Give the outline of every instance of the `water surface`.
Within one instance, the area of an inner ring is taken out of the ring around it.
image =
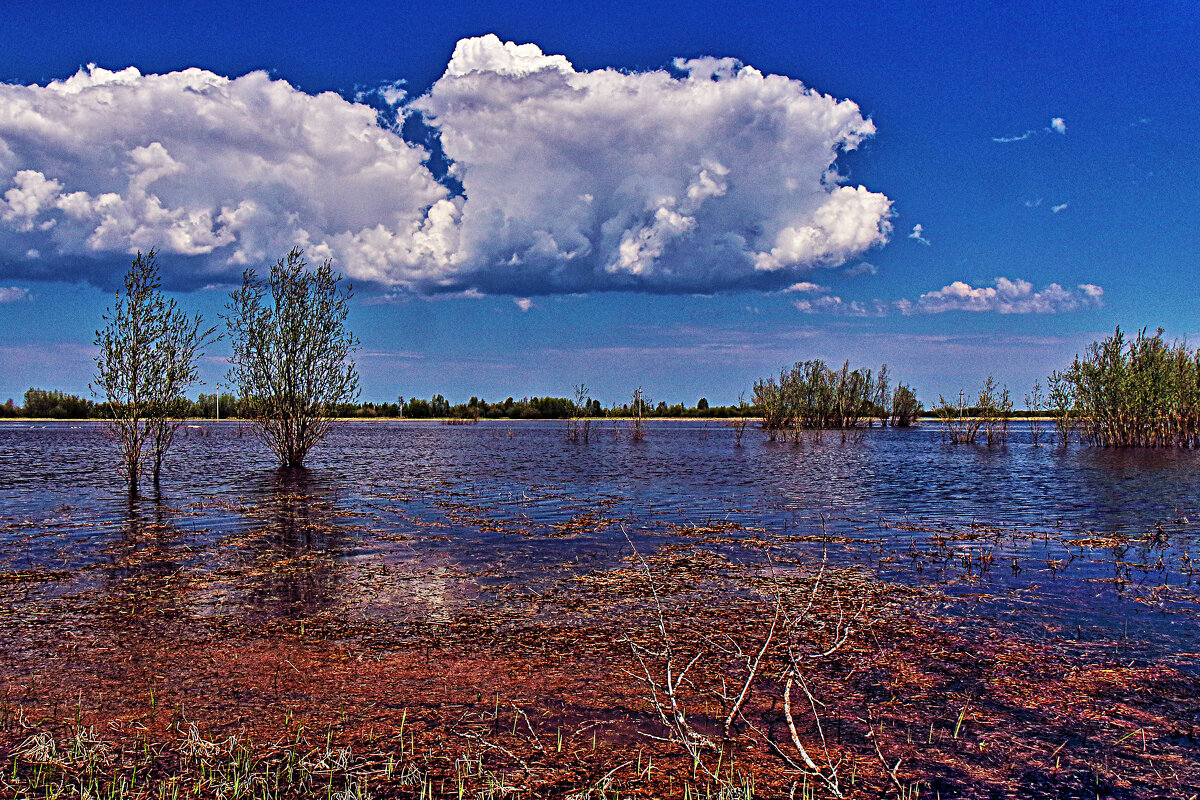
[[[1004,448],[944,444],[936,428],[870,429],[844,439],[837,431],[795,443],[770,442],[749,428],[740,447],[720,421],[652,422],[645,441],[632,441],[628,427],[593,422],[588,442],[568,442],[561,422],[486,422],[465,426],[408,421],[341,423],[313,454],[308,471],[279,473],[262,445],[238,422],[196,423],[181,430],[157,492],[150,486],[134,501],[122,489],[113,445],[100,423],[0,423],[0,577],[36,596],[96,597],[155,585],[165,601],[201,616],[336,614],[371,620],[444,618],[497,592],[537,594],[569,573],[606,568],[630,556],[626,534],[646,552],[675,540],[700,537],[744,560],[765,559],[763,552],[739,549],[738,541],[770,542],[773,558],[827,559],[885,580],[933,586],[958,599],[957,611],[987,623],[1017,609],[1050,634],[1128,638],[1154,654],[1185,662],[1198,647],[1197,589],[1191,581],[1200,509],[1199,454],[1190,451],[1034,446],[1024,426]]]

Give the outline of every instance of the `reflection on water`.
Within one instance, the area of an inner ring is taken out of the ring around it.
[[[751,430],[737,448],[731,431],[714,423],[652,423],[647,440],[637,443],[609,422],[594,425],[589,443],[568,443],[561,423],[483,423],[470,427],[409,422],[341,424],[315,453],[309,470],[276,471],[267,452],[235,422],[185,427],[163,474],[162,495],[130,501],[121,489],[110,444],[95,423],[0,423],[0,471],[9,487],[0,500],[0,571],[51,593],[92,592],[121,598],[137,612],[273,618],[333,615],[357,619],[438,622],[459,613],[485,595],[537,594],[567,574],[603,567],[627,553],[622,526],[649,549],[695,529],[728,544],[742,537],[770,538],[783,550],[820,553],[894,580],[940,584],[989,608],[1018,605],[1042,609],[1055,624],[1161,633],[1180,650],[1196,645],[1196,590],[1191,581],[1200,509],[1197,452],[1033,446],[1025,429],[1005,448],[945,445],[934,429],[867,430],[861,442],[844,442],[835,434],[797,444],[768,442]]]
[[[216,572],[224,578],[213,586],[205,602],[218,607],[232,607],[267,616],[293,616],[324,612],[337,604],[341,581],[341,563],[353,549],[353,540],[343,527],[336,500],[336,487],[331,487],[310,470],[298,469],[267,471],[253,493],[255,504],[242,509],[248,523],[246,528],[221,542]]]
[[[107,562],[100,573],[102,585],[109,596],[120,601],[136,620],[173,607],[180,601],[173,577],[178,574],[188,555],[181,531],[174,526],[174,516],[160,496],[152,495],[140,498],[126,497],[122,516],[117,521],[117,534],[105,551]]]

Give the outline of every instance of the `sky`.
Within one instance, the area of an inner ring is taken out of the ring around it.
[[[672,3],[27,3],[5,8],[0,56],[0,401],[36,386],[89,395],[94,335],[135,252],[157,247],[165,286],[182,307],[214,324],[245,269],[263,270],[297,244],[313,263],[328,258],[355,288],[349,324],[358,336],[363,399],[567,396],[582,381],[602,403],[625,402],[638,385],[655,401],[727,403],[785,365],[812,358],[876,369],[883,362],[929,406],[995,375],[1020,402],[1033,384],[1115,329],[1165,328],[1168,338],[1198,339],[1195,249],[1200,170],[1192,134],[1200,122],[1200,11],[1193,2],[934,2]],[[200,365],[204,392],[222,380],[230,347],[218,342]]]

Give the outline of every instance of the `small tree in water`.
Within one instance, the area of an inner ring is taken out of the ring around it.
[[[328,259],[309,272],[301,249],[295,248],[273,265],[268,279],[259,278],[251,269],[244,273],[242,289],[232,292],[225,319],[234,350],[228,380],[238,388],[256,432],[284,467],[301,467],[309,451],[328,434],[337,405],[356,401],[359,393],[358,379],[352,355],[360,343],[345,327],[352,290],[332,268]]]
[[[124,293],[117,293],[112,311],[104,316],[105,326],[97,331],[94,342],[98,349],[96,377],[91,389],[105,399],[105,411],[121,451],[122,468],[130,493],[137,493],[139,477],[148,465],[155,485],[159,482],[162,463],[185,412],[184,390],[198,380],[196,365],[202,355],[201,348],[213,341],[214,327],[201,331],[201,316],[189,318],[179,310],[174,299],[166,299],[161,292],[155,249],[145,254],[138,252],[124,280]]]

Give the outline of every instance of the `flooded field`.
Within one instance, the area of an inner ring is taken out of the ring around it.
[[[106,741],[111,781],[137,775],[137,737],[172,755],[177,773],[209,743],[239,741],[268,774],[294,738],[329,790],[387,796],[744,796],[833,795],[1112,797],[1192,796],[1199,782],[1200,587],[1192,580],[1200,530],[1200,453],[1033,445],[1023,429],[1005,449],[943,444],[935,426],[773,443],[749,429],[740,448],[719,421],[653,422],[644,442],[608,421],[593,423],[588,442],[567,442],[561,422],[340,424],[301,474],[277,472],[263,447],[236,421],[183,428],[158,491],[125,497],[102,426],[88,423],[0,423],[0,594],[0,670],[5,781],[34,797],[31,749],[89,730]],[[141,772],[163,781],[169,768],[154,761]],[[694,656],[687,681],[667,689]],[[686,724],[669,711],[687,703]]]

